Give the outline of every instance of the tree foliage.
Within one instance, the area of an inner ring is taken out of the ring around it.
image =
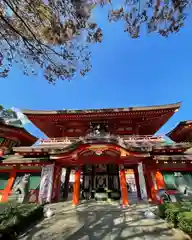
[[[0,106],[0,117],[3,118],[17,118],[17,114],[11,109],[5,109],[1,104]]]
[[[142,8],[141,5],[141,1],[135,0],[126,0],[124,4],[118,9],[111,8],[108,17],[110,22],[117,21],[123,21],[125,26],[125,30],[124,31],[128,33],[131,38],[139,38],[142,26],[146,25],[147,31],[149,33],[156,32],[163,36],[168,38],[169,34],[178,32],[184,25],[184,21],[186,17],[185,10],[188,4],[188,0],[163,0],[165,1],[157,0],[148,0]]]
[[[87,43],[100,42],[102,41],[102,30],[96,26],[98,25],[89,21],[91,10],[94,5],[92,4],[82,4],[65,0],[0,0],[0,55],[1,77],[6,77],[8,74],[10,69],[14,63],[19,63],[24,70],[24,74],[28,75],[30,72],[36,74],[37,67],[40,66],[44,71],[44,76],[50,83],[54,83],[56,79],[71,79],[78,70],[82,76],[91,69],[90,54]],[[83,39],[87,36],[86,40]]]
[[[19,127],[22,127],[23,126],[22,121],[18,118],[17,114],[14,110],[10,109],[5,109],[1,104],[0,107],[0,122],[3,122],[4,124],[11,125]]]
[[[31,74],[37,74],[37,70],[39,66],[43,69],[45,78],[51,83],[55,83],[56,79],[70,80],[79,72],[83,77],[91,68],[91,55],[88,44],[102,42],[103,36],[102,29],[97,26],[97,23],[91,22],[90,17],[92,9],[97,5],[104,6],[108,5],[109,11],[108,18],[110,22],[123,21],[125,27],[124,31],[132,38],[139,38],[142,26],[146,25],[148,33],[156,32],[164,37],[168,37],[170,33],[178,32],[184,24],[186,15],[184,11],[188,3],[187,0],[165,0],[162,2],[159,0],[148,0],[142,8],[139,0],[124,0],[120,8],[116,9],[112,0],[99,0],[93,3],[93,0],[60,0],[0,0],[0,77],[7,77],[12,65],[16,63],[20,65],[23,70],[25,75]]]

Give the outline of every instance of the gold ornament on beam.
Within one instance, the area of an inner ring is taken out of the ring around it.
[[[122,149],[120,149],[120,155],[121,157],[125,157],[126,156],[130,154],[126,151],[127,150]]]
[[[101,150],[96,150],[95,153],[97,156],[101,156],[103,153],[103,151]]]

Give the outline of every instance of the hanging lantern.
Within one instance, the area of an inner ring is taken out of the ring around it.
[[[0,157],[4,155],[4,152],[1,148],[0,151]]]

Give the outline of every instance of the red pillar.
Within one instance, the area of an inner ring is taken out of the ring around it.
[[[152,201],[157,203],[158,202],[160,201],[157,198],[157,191],[161,189],[165,189],[164,177],[163,176],[161,172],[157,170],[151,169],[147,171],[147,177],[150,189],[150,194]]]
[[[157,187],[158,190],[163,189],[165,189],[165,185],[164,178],[161,172],[160,171],[156,171],[155,174],[155,179]]]
[[[150,170],[149,172],[146,172],[145,174],[146,188],[149,202],[150,201],[154,198],[152,196],[153,194],[154,186],[151,174]]]
[[[126,205],[125,206],[129,205],[128,198],[128,193],[126,181],[125,171],[126,170],[122,169],[120,171],[120,183],[121,191],[122,205]]]
[[[141,192],[139,178],[138,168],[134,168],[135,184],[136,182],[137,195],[138,199],[141,199]]]
[[[4,202],[7,202],[8,200],[9,194],[11,190],[16,177],[16,167],[13,167],[13,168],[10,173],[9,177],[8,182],[3,192],[2,200],[0,201]]]
[[[78,170],[75,171],[75,179],[73,187],[73,198],[72,202],[73,206],[74,206],[78,205],[79,201],[80,189],[80,176],[81,172],[79,168]]]
[[[154,180],[152,174],[153,176],[153,170],[149,169],[146,169],[146,182],[148,194],[148,200],[150,201],[154,201],[155,203],[156,199],[156,192],[154,182]]]

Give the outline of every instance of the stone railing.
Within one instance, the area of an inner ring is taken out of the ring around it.
[[[112,142],[120,144],[139,143],[145,143],[149,142],[152,143],[156,143],[156,142],[160,143],[164,142],[164,138],[161,136],[154,136],[144,135],[142,136],[138,135],[124,136],[120,136],[112,134],[106,132],[102,133],[93,133],[93,132],[78,138],[69,138],[65,137],[59,138],[39,139],[38,142],[38,144],[42,145],[51,144],[71,144],[78,141],[84,141],[88,142],[97,141]]]
[[[187,142],[177,143],[169,143],[169,144],[165,142],[166,143],[157,144],[153,146],[153,149],[165,149],[163,148],[170,149],[168,148],[172,149],[176,149],[180,148],[183,149],[187,149],[192,147],[192,144]]]
[[[108,133],[91,133],[87,134],[85,137],[81,137],[80,140],[90,141],[94,141],[96,140],[100,141],[104,140],[102,141],[113,142],[117,142],[119,140],[119,136]]]
[[[55,144],[70,144],[74,142],[67,138],[50,138],[46,139],[39,139],[38,141],[40,145]]]
[[[163,142],[165,141],[163,136],[159,136],[145,135],[130,135],[132,136],[127,136],[123,137],[123,136],[121,137],[125,140],[123,141],[130,142],[152,142],[150,143],[155,142],[153,143],[158,142]]]

